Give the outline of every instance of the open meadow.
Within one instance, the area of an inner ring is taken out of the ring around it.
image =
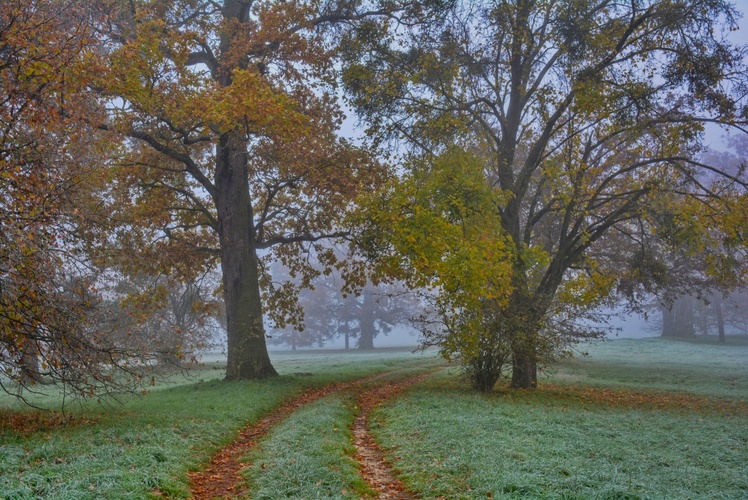
[[[241,499],[744,499],[748,494],[748,0],[64,0],[0,0],[0,500]],[[623,338],[582,345],[574,342],[614,333],[644,336],[656,331],[660,338]],[[430,346],[422,352],[384,342]]]
[[[499,386],[489,396],[468,389],[457,368],[445,365],[435,354],[394,349],[363,353],[306,351],[272,353],[273,361],[281,376],[267,381],[225,383],[219,366],[207,365],[187,376],[176,375],[143,397],[129,397],[111,405],[68,405],[65,416],[22,409],[10,399],[0,399],[0,498],[190,498],[190,474],[205,468],[215,452],[233,441],[243,426],[261,421],[270,411],[301,390],[368,377],[381,385],[425,372],[431,374],[373,411],[369,426],[394,471],[414,498],[748,498],[748,338],[734,337],[727,344],[639,339],[616,340],[582,347],[580,355],[546,369],[537,391],[513,391]],[[241,456],[241,498],[361,498],[375,495],[362,479],[351,427],[361,408],[351,385],[296,408]],[[52,407],[60,402],[50,397],[36,400]]]

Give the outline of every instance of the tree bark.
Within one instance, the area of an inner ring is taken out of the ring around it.
[[[533,355],[524,351],[518,351],[513,354],[513,363],[511,385],[512,388],[528,389],[537,387],[537,362]]]
[[[515,269],[512,279],[514,289],[510,298],[510,303],[505,313],[506,322],[505,327],[512,340],[512,376],[510,384],[511,388],[532,389],[537,387],[537,368],[539,359],[543,354],[538,350],[538,339],[542,332],[542,324],[550,303],[550,299],[543,299],[553,295],[549,292],[542,296],[537,293],[528,292],[528,284],[525,279],[525,270],[524,263],[519,257],[515,263]],[[557,287],[561,279],[557,279],[550,282],[549,286]]]
[[[220,138],[217,154],[216,169],[217,208],[221,263],[227,321],[227,366],[225,380],[232,380],[264,378],[277,375],[269,359],[264,333],[258,269],[252,210],[248,181],[246,144],[241,132],[228,132]]]

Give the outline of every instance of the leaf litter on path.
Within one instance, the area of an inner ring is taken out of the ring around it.
[[[336,383],[317,388],[308,389],[288,400],[270,412],[261,420],[242,429],[236,439],[213,455],[208,465],[204,470],[187,474],[191,482],[191,498],[195,500],[222,498],[236,498],[246,492],[247,487],[241,475],[241,471],[252,464],[241,462],[241,458],[278,424],[303,406],[309,404],[335,392],[357,389],[360,412],[353,425],[357,458],[362,470],[362,476],[372,489],[379,492],[379,499],[408,499],[412,497],[396,477],[369,433],[368,422],[371,412],[386,400],[395,396],[411,385],[428,376],[432,372],[427,372],[415,377],[394,381],[390,378],[397,372],[386,372],[350,382]]]
[[[414,377],[385,384],[381,384],[367,390],[361,391],[358,396],[358,408],[360,412],[353,424],[354,443],[357,450],[356,458],[361,467],[361,475],[371,488],[379,493],[378,498],[392,500],[407,500],[413,498],[404,485],[395,475],[390,465],[385,459],[381,449],[373,438],[369,431],[371,415],[375,409],[386,401],[400,394],[408,387],[428,377],[432,373],[428,372]]]

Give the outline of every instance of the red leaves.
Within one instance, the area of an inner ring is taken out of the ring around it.
[[[23,411],[25,412],[6,411],[0,412],[0,434],[11,431],[19,434],[23,436],[28,436],[34,433],[52,430],[63,426],[84,425],[96,424],[96,420],[85,418],[74,418],[57,412]]]
[[[645,409],[667,411],[719,412],[738,415],[748,414],[748,402],[735,400],[722,399],[681,392],[641,392],[625,389],[615,389],[591,387],[587,386],[579,387],[572,387],[547,384],[533,392],[514,392],[512,397],[550,397],[562,405],[566,402],[570,404],[580,405],[602,405],[616,408]]]

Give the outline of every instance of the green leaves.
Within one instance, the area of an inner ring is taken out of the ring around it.
[[[740,127],[735,110],[745,106],[745,47],[732,46],[723,35],[734,26],[735,9],[726,2],[707,0],[688,2],[610,2],[595,0],[552,2],[490,0],[474,3],[457,3],[440,18],[412,18],[407,26],[384,27],[378,39],[366,33],[357,39],[359,55],[351,63],[353,103],[381,140],[400,139],[412,157],[429,159],[409,162],[405,185],[410,197],[402,202],[392,225],[401,224],[400,255],[413,255],[444,292],[476,291],[486,283],[469,263],[491,261],[480,244],[495,245],[497,256],[512,268],[511,297],[495,309],[497,320],[481,326],[487,345],[497,341],[492,329],[518,333],[512,347],[514,358],[529,360],[529,371],[537,359],[549,358],[575,336],[549,328],[604,302],[616,288],[629,290],[631,278],[662,282],[661,269],[647,261],[629,274],[625,265],[660,244],[650,216],[659,201],[670,196],[691,198],[714,209],[727,194],[702,179],[725,171],[724,165],[700,163],[698,156],[707,122]],[[504,190],[490,194],[494,212],[481,209],[486,204],[473,179],[451,158],[452,171],[439,166],[455,144],[476,154],[477,176]],[[455,317],[486,318],[485,303],[464,301],[474,308],[444,310]],[[745,172],[741,172],[734,188],[745,195]],[[437,244],[421,228],[431,224]],[[709,218],[704,213],[695,219],[700,226]],[[463,269],[464,281],[449,270]],[[713,242],[716,235],[697,230]],[[713,259],[721,266],[731,259]]]
[[[401,179],[392,180],[384,195],[378,194],[359,200],[362,208],[356,221],[364,227],[359,237],[365,251],[373,261],[379,278],[394,277],[423,292],[424,297],[434,310],[437,324],[424,325],[425,343],[439,345],[444,357],[472,359],[481,354],[485,339],[485,330],[495,312],[505,305],[510,295],[513,260],[511,246],[502,228],[497,208],[504,195],[490,186],[483,171],[484,160],[473,154],[453,146],[437,157],[412,161],[410,172]]]

